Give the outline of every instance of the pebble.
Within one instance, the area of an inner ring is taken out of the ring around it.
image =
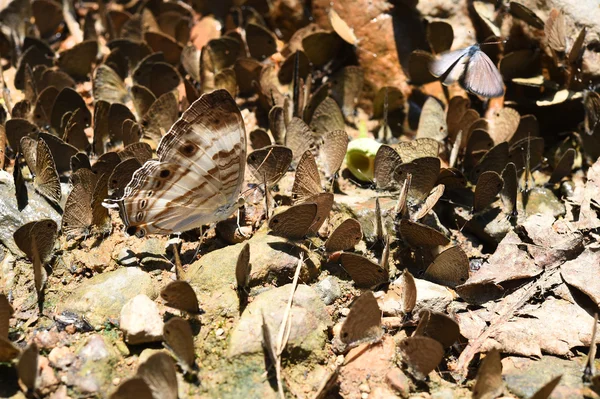
[[[117,258],[118,263],[124,266],[134,266],[138,264],[138,260],[134,252],[130,249],[126,247],[125,247],[119,252],[118,256],[118,260]]]
[[[53,367],[63,369],[69,366],[75,360],[75,356],[68,347],[64,346],[59,346],[61,347],[56,347],[51,350],[48,356],[50,363]]]
[[[85,346],[78,352],[78,356],[85,362],[89,360],[94,361],[105,359],[111,355],[104,339],[99,335],[92,335],[88,340]]]
[[[223,335],[224,334],[224,330],[222,328],[218,328],[220,329],[217,329],[215,333],[217,337],[218,336],[219,337]]]
[[[49,331],[41,331],[35,335],[34,340],[39,349],[47,349],[54,348],[58,344],[59,340],[58,333],[54,329]]]
[[[320,294],[321,298],[326,305],[331,305],[343,294],[336,278],[332,276],[328,276],[328,277],[321,281],[314,287],[316,291]]]
[[[403,397],[408,397],[410,390],[410,382],[408,378],[401,370],[397,368],[393,368],[387,373],[386,378],[388,385],[396,391]]]
[[[159,313],[157,305],[146,295],[140,294],[127,301],[121,310],[120,321],[120,328],[124,335],[126,342],[130,344],[138,344],[152,342],[161,341],[164,323]]]

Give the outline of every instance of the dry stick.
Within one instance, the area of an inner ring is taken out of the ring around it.
[[[278,335],[277,344],[277,357],[280,358],[289,337],[291,329],[291,318],[290,318],[293,301],[294,294],[297,287],[302,264],[304,263],[304,253],[302,252],[295,272],[292,284],[292,288],[290,294],[287,306],[285,310],[284,314]]]
[[[561,268],[556,268],[547,273],[545,273],[538,279],[526,284],[519,289],[524,293],[515,299],[511,294],[504,298],[499,306],[501,310],[496,318],[490,322],[490,325],[474,340],[468,343],[458,359],[457,371],[465,378],[468,372],[468,367],[471,361],[477,353],[481,352],[481,347],[485,342],[497,329],[510,320],[521,307],[525,305],[528,300],[536,293],[539,287],[557,272]]]
[[[275,351],[275,364],[278,389],[281,398],[285,399],[282,382],[281,373],[281,355],[288,341],[291,329],[291,310],[293,302],[293,298],[297,287],[302,264],[304,263],[304,253],[301,253],[300,256],[293,280],[289,299],[282,320],[279,330],[277,340]]]

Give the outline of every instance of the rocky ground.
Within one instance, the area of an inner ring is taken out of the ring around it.
[[[87,397],[356,398],[560,398],[599,397],[600,383],[594,368],[600,273],[598,197],[600,190],[600,96],[594,91],[600,75],[600,8],[593,2],[559,0],[496,5],[486,2],[397,0],[197,2],[72,3],[65,11],[50,0],[27,1],[14,0],[0,12],[3,77],[0,196],[0,397]],[[117,210],[101,208],[103,198],[121,193],[129,179],[111,186],[113,177],[130,176],[148,157],[128,169],[115,169],[129,158],[118,155],[129,138],[124,120],[140,131],[150,155],[172,123],[166,101],[173,101],[175,117],[203,93],[221,88],[231,91],[245,120],[249,153],[271,143],[303,148],[282,137],[292,131],[288,111],[304,120],[322,176],[319,192],[333,192],[333,203],[321,228],[296,238],[274,233],[272,218],[299,201],[292,197],[300,153],[294,153],[280,180],[266,191],[248,166],[243,187],[244,213],[203,229],[170,236],[152,235],[141,238],[127,235]],[[494,35],[507,41],[489,51],[504,78],[506,96],[489,100],[467,93],[460,85],[443,86],[428,72],[427,63],[441,52],[483,42]],[[50,149],[62,192],[55,205],[39,192],[42,170],[17,151],[22,136],[36,142],[47,131],[68,141]],[[386,174],[373,166],[381,143],[389,145],[400,160],[387,171],[394,176],[398,168],[413,175],[407,203],[399,201],[402,185],[386,191],[379,186]],[[80,212],[68,199],[76,184],[73,155],[80,152],[95,175],[109,167],[104,183],[89,191]],[[343,250],[363,257],[355,270],[327,246],[327,240],[344,220],[356,219],[361,237]],[[330,173],[325,133],[339,129],[349,135],[348,153],[338,173]],[[148,41],[148,58],[137,60],[133,45],[116,50],[108,44],[125,36]],[[87,66],[79,53],[65,66],[65,50],[87,41],[98,42]],[[55,221],[53,234],[14,235],[26,222]],[[91,222],[75,235],[66,234],[65,215],[76,218],[87,213]],[[101,129],[99,100],[120,104],[128,111],[106,111],[106,131]],[[309,82],[302,107],[291,79],[299,74]],[[501,180],[503,192],[479,183],[483,171]],[[32,35],[42,43],[27,44],[43,55],[30,55],[17,43]],[[400,226],[410,221],[430,227],[412,235]],[[515,198],[510,200],[508,165],[515,164]],[[562,28],[550,29],[553,8],[562,11]],[[250,265],[249,283],[240,289],[239,269]],[[110,79],[100,79],[99,66],[114,69]],[[65,86],[78,95],[58,102]],[[160,42],[148,32],[159,31],[171,39]],[[51,237],[46,257],[39,241]],[[427,158],[438,167],[425,167],[417,160]],[[378,273],[377,284],[360,283]],[[48,274],[40,289],[38,271]],[[211,47],[211,60],[199,53]],[[106,212],[101,223],[91,214]],[[172,289],[174,280],[189,283]],[[360,339],[345,339],[348,330]]]

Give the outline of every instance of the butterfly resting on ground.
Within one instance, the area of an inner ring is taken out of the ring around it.
[[[226,219],[241,205],[239,201],[246,161],[246,136],[244,122],[235,101],[226,90],[217,90],[202,96],[191,105],[174,124],[160,142],[157,150],[158,160],[150,160],[134,173],[121,199],[104,202],[108,206],[117,204],[128,234],[142,237],[148,234],[167,234],[186,231]]]

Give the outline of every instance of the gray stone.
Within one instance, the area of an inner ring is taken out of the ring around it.
[[[538,213],[542,214],[551,215],[555,218],[565,215],[566,211],[564,203],[558,199],[554,193],[549,189],[541,187],[535,187],[529,191],[526,208],[526,214],[530,215]]]
[[[60,227],[61,217],[55,209],[40,195],[28,185],[28,205],[21,211],[19,211],[16,199],[14,182],[12,174],[0,169],[0,242],[10,250],[14,254],[24,256],[15,243],[13,237],[14,232],[21,226],[29,222],[46,218],[53,219]]]
[[[150,342],[161,341],[164,323],[159,313],[157,305],[147,295],[140,294],[129,300],[122,308],[119,322],[120,328],[129,344],[137,344]]]
[[[321,298],[326,305],[330,305],[334,303],[342,294],[341,289],[337,280],[334,276],[329,276],[324,279],[314,286],[315,290],[320,294]]]
[[[114,355],[107,345],[107,344],[102,336],[96,334],[89,337],[85,345],[79,350],[77,354],[82,362],[93,361],[97,361],[102,360]]]
[[[167,240],[163,238],[150,238],[145,240],[144,240],[141,246],[137,251],[138,256],[140,259],[140,264],[147,270],[159,269],[169,270],[172,266],[166,257],[166,250]]]
[[[542,356],[541,359],[533,359],[522,357],[510,357],[502,358],[503,372],[503,378],[509,391],[519,397],[532,397],[534,393],[553,378],[562,375],[559,385],[555,389],[552,394],[552,398],[577,398],[590,397],[584,394],[590,390],[584,386],[582,379],[582,371],[585,360],[581,358],[579,359],[563,359],[551,356]]]
[[[153,299],[157,297],[158,293],[152,282],[151,277],[146,273],[136,268],[122,268],[117,270],[97,275],[76,288],[58,307],[57,314],[66,310],[81,314],[95,327],[99,327],[110,317],[117,318],[123,306],[128,300],[139,294],[144,294]]]
[[[290,295],[291,284],[261,293],[249,304],[232,332],[228,352],[229,356],[233,357],[245,354],[262,353],[262,326],[263,314],[274,340],[276,339]],[[316,291],[309,286],[299,285],[295,291],[291,315],[291,327],[289,339],[287,345],[287,349],[305,355],[322,350],[327,339],[327,330],[332,322],[323,302]]]
[[[250,285],[258,285],[264,283],[284,284],[291,281],[301,253],[305,253],[305,260],[300,277],[301,281],[309,282],[318,276],[320,261],[314,251],[309,251],[299,243],[289,241],[284,238],[268,234],[264,229],[256,233],[251,239],[247,241],[250,246],[250,263],[252,267],[250,278]],[[210,252],[190,266],[184,278],[195,288],[201,291],[213,292],[222,287],[235,285],[235,270],[237,259],[244,243],[241,243]]]
[[[114,363],[118,355],[114,348],[106,340],[102,335],[96,334],[89,337],[85,344],[76,353],[76,361],[69,370],[66,379],[66,384],[72,386],[75,391],[81,394],[89,394],[97,392],[103,387],[107,387],[112,378],[113,368]]]
[[[438,312],[445,312],[446,307],[455,299],[455,295],[452,290],[444,286],[433,283],[426,280],[415,278],[415,283],[417,290],[417,300],[413,314],[418,314],[421,309],[427,309]]]
[[[126,247],[125,247],[123,248],[122,248],[118,255],[118,260],[117,258],[118,263],[124,266],[134,266],[138,264],[138,260],[134,252],[130,249]]]

